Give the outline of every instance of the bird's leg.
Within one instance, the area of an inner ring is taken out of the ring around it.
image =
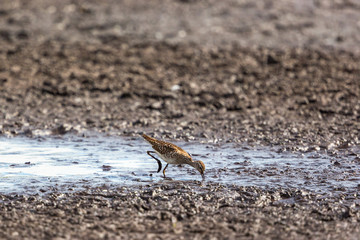
[[[162,164],[161,161],[152,155],[150,154],[152,153],[156,153],[153,151],[147,151],[147,154],[156,160],[158,164],[158,172],[157,170],[158,174],[160,172],[162,168]]]
[[[167,164],[163,170],[164,179],[165,177],[166,179],[165,172],[165,171],[169,164]]]

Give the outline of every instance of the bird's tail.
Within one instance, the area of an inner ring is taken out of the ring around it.
[[[155,139],[145,134],[142,134],[142,137],[151,144],[153,144],[151,145],[157,144],[158,140]]]

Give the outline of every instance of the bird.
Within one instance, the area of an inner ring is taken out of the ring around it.
[[[190,154],[181,148],[171,143],[155,139],[145,134],[141,135],[146,141],[152,145],[152,148],[156,151],[147,151],[148,156],[149,155],[157,161],[159,166],[158,171],[159,173],[162,167],[161,161],[151,154],[155,153],[163,160],[167,163],[163,171],[163,175],[166,179],[165,171],[169,164],[187,164],[193,167],[200,172],[203,179],[204,179],[205,164],[201,161],[194,161],[190,155]]]

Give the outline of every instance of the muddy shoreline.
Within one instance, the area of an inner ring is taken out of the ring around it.
[[[168,238],[173,239],[184,238],[207,238],[252,239],[256,238],[299,239],[336,239],[340,238],[355,239],[359,236],[359,212],[354,203],[354,199],[360,200],[353,196],[345,196],[341,199],[328,197],[297,189],[270,189],[266,190],[254,187],[225,186],[214,183],[202,186],[197,182],[180,182],[174,181],[168,184],[151,184],[139,187],[123,187],[111,189],[104,187],[69,193],[55,192],[41,196],[14,195],[10,196],[1,195],[1,232],[0,237],[8,239],[33,238],[79,238],[83,239],[116,238],[139,239]]]
[[[6,64],[1,90],[2,115],[0,128],[1,134],[12,135],[38,135],[74,133],[82,134],[87,131],[98,131],[113,135],[129,135],[136,136],[143,131],[162,138],[193,140],[205,138],[218,142],[239,142],[251,144],[294,146],[313,148],[343,148],[359,145],[360,93],[359,67],[356,63],[360,59],[350,53],[334,51],[293,50],[283,51],[259,49],[251,50],[235,47],[228,49],[213,50],[197,49],[188,45],[178,45],[174,46],[162,43],[147,43],[140,45],[125,44],[124,50],[116,48],[123,42],[108,43],[104,46],[78,43],[66,45],[53,41],[42,45],[20,47],[13,53],[5,52]],[[16,74],[12,71],[22,61],[32,63],[30,68],[20,68]],[[48,53],[52,49],[61,49],[61,58],[56,52]],[[134,61],[116,63],[127,57]],[[33,54],[40,55],[46,55],[35,61]],[[173,63],[167,59],[177,59]]]
[[[360,167],[360,70],[359,25],[356,21],[360,7],[356,1],[235,1],[105,1],[70,1],[3,1],[0,7],[0,136],[5,137],[26,136],[32,138],[61,136],[71,134],[86,138],[95,132],[111,136],[137,136],[143,132],[170,141],[223,144],[232,142],[252,147],[260,146],[277,147],[279,151],[310,152],[326,154],[331,165],[336,164],[337,155]],[[357,239],[360,234],[360,210],[359,187],[350,191],[335,189],[325,196],[302,189],[249,187],[211,182],[201,185],[196,181],[175,181],[153,183],[140,186],[114,186],[92,187],[89,183],[88,190],[32,192],[25,194],[0,194],[0,239],[187,239],[191,238],[216,239]],[[339,176],[343,177],[352,170],[344,167]]]

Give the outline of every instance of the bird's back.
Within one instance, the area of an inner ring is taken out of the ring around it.
[[[191,156],[185,151],[181,148],[171,143],[155,139],[145,134],[142,134],[143,138],[151,144],[154,150],[160,154],[164,157],[168,159],[173,159],[177,158],[177,159],[182,162],[178,164],[185,163],[193,161],[192,160]]]

